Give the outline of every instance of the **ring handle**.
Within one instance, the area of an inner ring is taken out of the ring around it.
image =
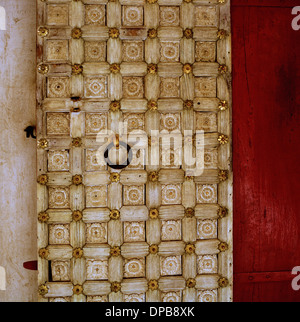
[[[118,137],[116,142],[111,142],[106,149],[104,153],[104,159],[106,163],[109,167],[113,169],[120,170],[126,168],[131,162],[133,158],[133,155],[132,150],[130,146],[124,142],[118,140]],[[111,148],[116,147],[117,149],[121,146],[122,146],[126,148],[127,152],[127,160],[122,164],[113,164],[109,158],[109,152]]]

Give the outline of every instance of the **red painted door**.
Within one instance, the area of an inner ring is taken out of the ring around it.
[[[294,17],[291,13],[294,6],[300,5],[300,1],[264,0],[232,0],[233,71],[233,110],[234,178],[234,301],[300,301],[300,291],[294,291],[291,286],[291,271],[293,267],[300,266],[300,210],[299,182],[300,116],[300,31],[293,30],[291,24]]]

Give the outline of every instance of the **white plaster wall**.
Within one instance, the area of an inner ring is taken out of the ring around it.
[[[35,59],[36,43],[35,39],[36,29],[36,0],[0,0],[0,5],[6,10],[6,31],[0,31],[0,125],[1,132],[0,149],[0,181],[1,185],[0,202],[0,266],[4,267],[6,272],[6,291],[0,290],[0,302],[29,302],[36,301],[37,285],[37,272],[25,270],[23,266],[23,262],[37,259],[36,237],[36,141],[32,139],[26,139],[24,129],[29,125],[35,125]]]

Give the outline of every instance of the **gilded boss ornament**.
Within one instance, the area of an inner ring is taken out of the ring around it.
[[[147,68],[148,72],[148,73],[153,74],[155,74],[158,70],[158,66],[155,64],[149,64]]]
[[[151,182],[155,182],[158,181],[158,176],[159,178],[158,172],[154,172],[156,171],[152,172],[149,174],[149,179]]]
[[[196,249],[195,245],[191,244],[187,244],[185,248],[185,252],[188,254],[192,254],[195,253],[195,249]]]
[[[111,210],[110,213],[110,218],[113,220],[118,220],[120,217],[120,212],[118,210],[114,209],[115,210]]]
[[[38,66],[38,72],[43,75],[47,74],[49,71],[49,66],[45,64],[42,64]]]
[[[153,111],[157,110],[158,106],[157,102],[153,100],[152,100],[148,102],[147,106],[149,110]]]
[[[227,278],[222,277],[223,278],[221,278],[218,280],[218,284],[220,288],[223,288],[228,286],[229,282]]]
[[[77,259],[82,258],[83,254],[83,250],[80,248],[75,248],[73,251],[73,257]]]
[[[82,212],[78,210],[74,211],[73,210],[72,217],[75,222],[77,222],[81,220],[83,216],[82,217]]]
[[[39,212],[38,219],[41,223],[46,223],[49,219],[49,214],[46,212],[41,212],[40,214]]]
[[[194,288],[196,286],[196,282],[195,279],[191,278],[189,278],[186,282],[186,286],[189,288]]]
[[[159,215],[159,213],[157,209],[151,209],[149,213],[149,217],[152,219],[157,219]]]
[[[42,285],[40,285],[38,289],[39,294],[42,296],[46,295],[48,292],[49,291],[47,286],[44,284]]]
[[[76,27],[76,28],[73,29],[71,33],[72,38],[75,39],[80,39],[82,37],[82,33],[81,29]]]
[[[43,259],[47,259],[49,255],[49,253],[48,249],[44,248],[43,248],[39,250],[39,257],[41,257]]]
[[[45,174],[43,174],[39,176],[37,180],[38,183],[42,185],[46,185],[48,182],[48,176]]]
[[[116,246],[114,247],[112,247],[110,251],[111,256],[116,257],[120,256],[121,252],[121,251],[120,247]]]
[[[115,39],[119,37],[119,33],[120,34],[118,29],[116,28],[112,28],[109,30],[109,34],[110,38],[111,38]]]
[[[150,280],[148,283],[148,285],[149,289],[153,291],[158,289],[158,281],[156,280]]]
[[[73,294],[75,295],[79,295],[83,293],[83,289],[82,285],[74,285],[73,290]]]
[[[45,138],[38,140],[38,148],[44,149],[48,147],[48,143],[47,139],[43,139]]]
[[[111,291],[115,293],[119,292],[121,289],[121,284],[117,282],[113,282],[111,285]]]
[[[110,104],[110,110],[114,112],[118,111],[120,109],[121,105],[119,101],[112,101]]]
[[[39,27],[38,30],[38,34],[40,37],[44,37],[48,36],[49,32],[49,29],[45,27]]]
[[[157,37],[157,30],[155,29],[149,29],[148,32],[148,37],[151,39],[153,39]]]
[[[79,64],[75,64],[73,65],[72,66],[72,73],[73,75],[77,75],[82,74],[83,70],[83,66]]]
[[[228,170],[220,170],[218,175],[220,182],[223,182],[227,180],[228,178]]]
[[[228,143],[229,141],[229,140],[228,136],[227,136],[223,134],[221,134],[220,136],[219,134],[218,140],[221,145],[224,145]]]
[[[82,143],[82,142],[81,138],[73,138],[72,142],[72,146],[75,147],[80,147]]]
[[[218,215],[220,219],[221,219],[227,216],[228,214],[228,209],[225,207],[220,207],[218,211]]]
[[[224,100],[220,100],[218,107],[220,111],[225,111],[228,107],[228,102]]]
[[[76,175],[72,177],[72,182],[74,185],[78,185],[82,184],[82,175]]]
[[[150,254],[157,254],[159,249],[158,245],[151,245],[150,244],[149,249]]]

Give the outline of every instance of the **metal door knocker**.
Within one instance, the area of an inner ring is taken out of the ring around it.
[[[109,144],[104,153],[104,159],[106,163],[109,167],[113,169],[120,170],[126,168],[131,162],[133,158],[133,155],[131,147],[126,143],[119,140],[119,135],[116,135],[115,139]],[[127,150],[127,159],[124,163],[120,164],[116,164],[110,160],[109,155],[109,153],[112,148],[117,148],[115,149],[119,150],[121,145],[123,147]]]

